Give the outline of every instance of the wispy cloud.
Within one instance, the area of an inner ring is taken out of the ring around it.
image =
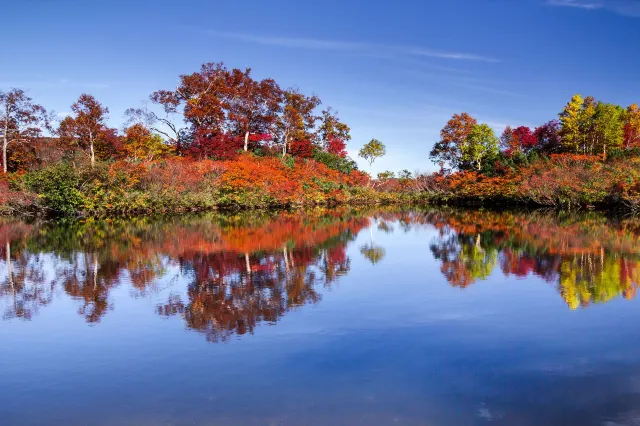
[[[603,3],[590,2],[586,2],[582,0],[548,0],[548,4],[552,6],[560,6],[577,8],[591,10],[595,9],[599,9],[603,7]]]
[[[291,37],[261,36],[239,33],[213,31],[200,28],[190,28],[195,31],[212,36],[263,45],[312,50],[323,50],[354,53],[355,54],[367,54],[422,57],[467,61],[494,62],[500,62],[494,58],[472,53],[449,51],[443,51],[429,48],[410,46],[403,46],[381,45],[367,43]]]
[[[455,52],[446,52],[420,48],[400,48],[397,47],[391,48],[407,55],[414,56],[419,56],[439,58],[445,59],[462,60],[493,62],[499,62],[499,60],[475,54]]]
[[[246,34],[221,32],[213,31],[208,31],[209,34],[221,37],[259,44],[265,45],[320,50],[361,50],[368,46],[364,44],[348,42],[301,38],[276,37],[266,36],[257,36]]]
[[[518,93],[505,90],[477,84],[457,83],[452,83],[458,86],[474,90],[482,91],[484,92],[502,95],[521,98],[528,98],[525,95]]]
[[[624,16],[635,17],[640,17],[640,0],[547,0],[547,4],[552,6],[569,7],[577,8],[585,10],[607,10]]]

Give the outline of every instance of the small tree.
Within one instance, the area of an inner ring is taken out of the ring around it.
[[[386,181],[395,178],[395,173],[392,171],[387,171],[381,172],[377,174],[377,179],[380,181]]]
[[[2,137],[2,154],[3,172],[7,174],[7,151],[10,144],[23,143],[30,143],[41,135],[42,127],[48,125],[48,121],[45,109],[41,106],[33,103],[31,98],[27,96],[23,90],[13,88],[7,93],[0,91],[0,134]]]
[[[477,120],[465,112],[458,114],[454,114],[441,131],[439,141],[435,143],[429,155],[432,161],[440,166],[441,170],[460,168],[462,159],[462,150],[472,129],[477,125]]]
[[[151,161],[155,158],[166,156],[174,150],[171,145],[165,144],[160,135],[154,134],[147,128],[143,125],[138,123],[131,126],[125,129],[124,144],[124,150],[127,156],[135,161]]]
[[[369,162],[371,168],[373,163],[376,159],[380,158],[386,154],[386,148],[383,143],[376,139],[372,139],[372,140],[363,146],[360,150],[358,155],[362,158]]]
[[[92,95],[84,94],[70,107],[76,117],[66,117],[60,124],[58,132],[63,143],[80,147],[82,149],[89,149],[89,153],[91,164],[94,168],[95,160],[96,143],[105,142],[109,139],[110,131],[106,125],[106,121],[109,110],[101,105]]]
[[[461,164],[468,164],[470,168],[481,169],[484,159],[494,157],[498,152],[498,146],[499,140],[495,135],[492,129],[486,124],[474,125],[461,148]]]

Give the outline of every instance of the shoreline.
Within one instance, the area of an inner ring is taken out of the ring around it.
[[[622,202],[605,202],[592,205],[551,206],[518,200],[489,200],[477,198],[429,197],[418,194],[406,194],[378,193],[382,196],[378,199],[366,200],[351,200],[343,202],[327,202],[323,203],[286,205],[282,204],[260,205],[221,205],[184,207],[172,209],[154,209],[94,212],[80,209],[73,214],[56,215],[41,206],[31,205],[29,209],[12,211],[0,210],[0,217],[5,219],[32,220],[95,220],[133,218],[139,218],[147,216],[177,216],[210,213],[235,214],[252,212],[265,213],[290,212],[303,212],[316,209],[325,209],[329,210],[348,208],[358,209],[377,208],[396,208],[400,209],[425,208],[452,208],[464,210],[519,211],[580,212],[596,212],[606,214],[621,214],[626,215],[635,214],[636,210]]]

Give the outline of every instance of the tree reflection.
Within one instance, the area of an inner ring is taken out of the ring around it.
[[[151,291],[170,269],[178,269],[180,276],[188,280],[183,296],[172,294],[166,302],[157,307],[158,314],[165,316],[181,316],[189,328],[202,332],[211,341],[227,340],[231,335],[251,333],[260,322],[275,323],[289,310],[321,301],[320,287],[327,286],[350,270],[350,260],[346,254],[346,246],[369,223],[365,215],[355,215],[345,210],[319,210],[304,214],[283,213],[277,214],[254,213],[234,215],[209,215],[155,220],[146,218],[132,220],[80,221],[26,227],[20,223],[0,224],[0,237],[5,241],[3,257],[7,277],[0,287],[0,300],[6,304],[4,319],[16,318],[31,319],[40,307],[52,303],[54,292],[59,291],[77,301],[79,314],[89,323],[98,323],[113,306],[111,291],[123,283],[129,283],[135,298]]]
[[[0,265],[5,276],[0,283],[0,298],[4,319],[31,319],[59,295],[73,299],[78,313],[87,323],[97,323],[114,308],[113,290],[123,285],[134,298],[151,295],[169,286],[156,309],[159,316],[182,318],[188,328],[203,334],[209,341],[224,341],[232,336],[253,332],[260,323],[275,324],[289,311],[321,301],[323,290],[351,270],[347,247],[363,229],[369,228],[369,241],[358,249],[365,259],[378,267],[386,250],[374,242],[373,229],[389,234],[422,227],[437,232],[429,247],[448,284],[463,289],[498,273],[519,278],[535,275],[556,286],[558,293],[571,309],[609,301],[617,297],[634,298],[640,281],[640,220],[634,218],[614,219],[593,213],[579,214],[515,213],[437,209],[411,211],[377,210],[375,215],[349,210],[317,210],[305,213],[248,213],[232,215],[214,214],[156,219],[140,218],[131,220],[81,221],[35,224],[7,221],[0,222]]]
[[[374,244],[373,235],[373,229],[375,224],[377,223],[377,228],[382,231],[386,233],[393,233],[393,227],[389,225],[386,221],[382,220],[379,221],[376,215],[369,220],[372,222],[369,226],[370,234],[370,242],[360,247],[360,251],[363,256],[370,262],[375,265],[383,259],[386,253],[385,249],[382,247]]]
[[[439,235],[430,246],[435,258],[441,262],[441,271],[451,285],[463,288],[488,277],[498,263],[504,275],[509,276],[524,277],[530,274],[539,276],[548,282],[556,283],[560,295],[571,309],[608,301],[621,295],[626,298],[634,297],[640,281],[639,269],[640,259],[640,222],[637,218],[611,219],[594,213],[582,214],[505,213],[468,211],[441,211],[424,214],[430,224],[439,230]]]

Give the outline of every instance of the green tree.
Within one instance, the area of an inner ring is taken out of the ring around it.
[[[584,118],[582,111],[584,104],[584,100],[579,94],[575,94],[559,115],[561,126],[560,134],[561,134],[563,146],[568,151],[579,152],[579,151],[583,144],[583,130],[581,124]]]
[[[371,168],[373,163],[376,159],[380,158],[386,154],[386,148],[383,143],[376,139],[372,139],[372,140],[363,146],[360,150],[358,155],[369,163]]]
[[[590,147],[591,153],[601,153],[605,158],[608,151],[614,148],[619,148],[623,145],[625,118],[625,110],[621,107],[616,105],[604,103],[598,103],[595,107],[593,123],[593,140]]]
[[[495,157],[499,150],[498,148],[499,140],[495,135],[493,129],[486,124],[480,124],[473,127],[466,138],[464,143],[460,146],[461,156],[461,164],[467,164],[479,171],[482,167],[482,164],[485,159]]]
[[[377,179],[381,181],[384,181],[395,178],[395,173],[392,171],[387,171],[381,172],[377,174]]]
[[[379,262],[384,258],[385,254],[385,249],[381,247],[369,245],[370,244],[364,244],[360,249],[361,254],[374,265]]]

